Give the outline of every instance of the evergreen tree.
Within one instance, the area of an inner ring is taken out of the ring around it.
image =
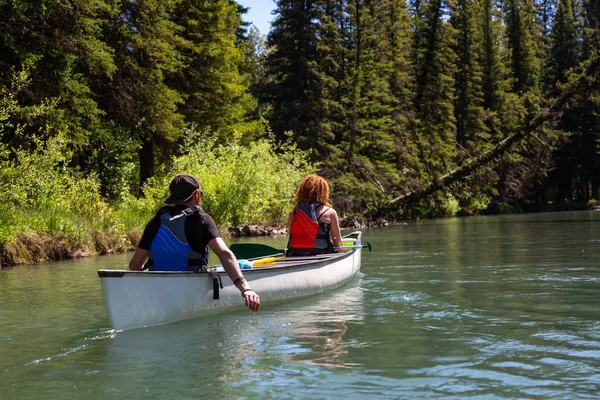
[[[354,51],[350,54],[352,61],[352,68],[346,82],[347,94],[343,100],[347,117],[347,123],[342,144],[346,159],[344,171],[353,175],[342,186],[347,195],[362,199],[368,209],[377,209],[381,207],[397,179],[397,173],[395,169],[394,114],[397,102],[392,93],[390,85],[390,77],[393,73],[389,37],[385,35],[385,1],[354,0],[349,4],[347,9],[353,27],[348,46]],[[357,178],[360,183],[356,186],[353,178]],[[339,181],[345,181],[340,176]]]
[[[548,60],[550,44],[551,40],[550,35],[551,29],[556,11],[556,6],[560,0],[534,0],[533,7],[537,11],[536,20],[539,31],[539,37],[538,56],[542,61],[542,71],[544,71],[548,68],[546,64]]]
[[[595,76],[589,78],[595,84],[591,85],[597,90],[584,94],[584,101],[582,101],[585,111],[580,118],[582,121],[582,132],[585,137],[584,143],[584,147],[589,155],[587,162],[586,161],[588,174],[584,177],[580,192],[584,192],[586,200],[591,198],[600,199],[600,102],[600,72],[597,70]],[[584,34],[584,47],[583,54],[586,61],[598,60],[600,56],[600,0],[584,0],[584,11],[585,15]]]
[[[335,169],[344,159],[344,155],[340,148],[340,142],[345,131],[346,111],[342,103],[343,89],[343,83],[348,72],[347,55],[347,50],[345,46],[345,31],[349,26],[345,0],[325,0],[316,2],[316,35],[318,39],[315,46],[316,54],[315,60],[311,64],[316,82],[317,97],[314,99],[315,115],[317,119],[314,134],[319,140],[314,144],[319,151],[321,159],[325,161],[325,169]]]
[[[583,43],[584,41],[583,50],[583,58],[588,60],[598,55],[598,51],[600,51],[600,0],[583,0]]]
[[[535,5],[532,0],[508,0],[503,4],[506,27],[509,73],[511,80],[512,92],[507,95],[499,115],[501,132],[504,138],[518,131],[522,131],[538,110],[541,92],[542,60],[540,56],[542,45],[540,24],[536,14]],[[505,156],[496,170],[499,177],[497,202],[516,206],[529,195],[534,183],[542,179],[546,172],[545,168],[539,168],[547,164],[551,142],[526,140],[513,147]]]
[[[578,63],[579,44],[577,38],[577,29],[571,0],[559,0],[550,36],[551,38],[550,54],[548,66],[550,81],[555,84],[566,81],[566,73]]]
[[[190,47],[190,43],[179,36],[183,29],[171,19],[173,11],[178,4],[178,0],[146,0],[142,1],[121,1],[119,12],[106,31],[106,42],[112,47],[117,68],[110,81],[102,82],[97,91],[103,94],[103,104],[109,118],[127,130],[141,145],[139,152],[140,184],[144,184],[154,173],[156,150],[180,138],[184,124],[184,117],[177,109],[183,102],[182,94],[169,87],[166,81],[168,76],[181,70],[185,64],[180,49]]]
[[[440,0],[427,0],[419,3],[415,8],[418,12],[415,16],[416,21],[415,46],[416,93],[414,100],[418,122],[416,130],[416,143],[424,166],[421,172],[423,182],[430,181],[449,171],[454,161],[454,152],[456,133],[456,124],[453,101],[454,95],[454,80],[456,55],[453,50],[456,33],[447,19],[447,6]]]
[[[540,87],[541,67],[542,63],[539,57],[539,48],[540,44],[539,29],[536,18],[534,6],[531,0],[507,0],[505,3],[505,8],[507,32],[511,54],[511,68],[514,79],[513,88],[515,92],[520,93],[532,92],[538,94]]]
[[[228,135],[255,109],[254,101],[248,90],[251,78],[246,56],[246,41],[250,40],[240,30],[244,31],[244,23],[241,16],[246,10],[231,0],[216,0],[208,2],[199,2],[195,0],[183,0],[178,4],[173,18],[182,29],[180,34],[190,45],[181,49],[184,65],[169,79],[170,87],[174,88],[185,97],[185,101],[179,108],[180,112],[185,115],[187,122],[195,124],[200,131],[209,130],[222,133],[221,138],[226,141]]]
[[[270,104],[273,109],[268,118],[277,138],[284,140],[287,131],[291,132],[301,149],[317,148],[321,142],[315,134],[317,121],[320,88],[318,76],[314,69],[318,63],[315,58],[317,37],[315,23],[317,15],[315,0],[278,0],[275,12],[276,16],[267,40],[268,45],[272,50],[268,56],[266,65],[270,81],[261,93],[262,100]]]
[[[559,84],[565,82],[567,72],[577,64],[578,52],[577,29],[572,6],[570,0],[559,0],[550,35],[550,54],[547,66],[548,93],[555,94],[559,92]],[[555,154],[555,167],[549,176],[548,181],[541,190],[546,192],[554,190],[553,200],[557,202],[569,201],[573,199],[573,183],[581,172],[581,168],[572,168],[579,164],[580,139],[575,134],[568,142],[564,141],[561,147]],[[571,111],[566,111],[563,115],[561,122],[561,128],[567,131],[577,129],[573,123],[575,114]]]
[[[502,55],[501,50],[504,33],[501,16],[493,0],[481,0],[481,19],[483,27],[483,48],[484,46],[483,79],[484,108],[493,111],[497,111],[504,97],[504,93],[507,88],[506,69],[502,61]]]
[[[455,113],[457,129],[456,134],[456,141],[459,147],[458,152],[467,151],[467,156],[480,153],[479,144],[484,144],[488,136],[488,129],[485,124],[484,105],[485,99],[483,82],[484,78],[485,56],[483,24],[481,24],[482,14],[482,2],[477,0],[459,0],[453,13],[451,21],[457,32],[457,67],[455,82],[456,93],[455,102]]]
[[[117,13],[116,2],[108,0],[75,1],[71,2],[49,1],[43,2],[23,0],[19,1],[0,1],[0,85],[8,87],[13,71],[26,70],[30,78],[30,90],[19,92],[19,103],[25,105],[38,104],[55,97],[58,103],[40,124],[29,124],[28,129],[18,135],[13,131],[6,130],[1,140],[16,147],[32,145],[31,137],[40,135],[53,134],[58,130],[66,132],[72,145],[79,149],[87,147],[92,136],[107,128],[93,88],[95,82],[111,78],[116,69],[111,48],[101,39],[108,20]],[[26,107],[19,121],[13,121],[15,126],[20,122],[28,122],[28,113]]]
[[[386,68],[383,73],[387,75],[391,99],[393,124],[391,128],[391,133],[394,139],[394,156],[396,161],[395,170],[404,172],[401,176],[403,182],[397,186],[409,186],[415,177],[414,171],[418,170],[418,152],[414,145],[410,132],[414,123],[414,110],[412,101],[414,97],[415,83],[415,70],[411,61],[413,32],[411,19],[406,2],[402,0],[380,1],[378,18],[381,22],[380,34],[387,39],[381,42],[381,56],[385,61]]]
[[[597,71],[595,76],[586,77],[592,83],[589,87],[597,89],[579,93],[574,104],[563,116],[562,127],[573,132],[569,142],[559,154],[559,167],[557,173],[560,182],[557,192],[557,199],[564,200],[587,201],[591,199],[598,199],[600,195],[600,114],[600,78]],[[590,61],[596,59],[600,56],[600,0],[584,0],[583,5],[583,35],[581,55],[584,67]],[[558,30],[552,35],[556,39],[555,54],[563,57],[570,55],[576,59],[577,55],[566,51],[566,45],[572,41],[572,23],[570,17],[569,2],[563,0],[562,11],[566,15],[560,17],[561,24],[557,13],[557,22],[554,27]],[[565,70],[574,63],[573,59],[563,59],[554,61],[558,72],[566,72],[557,69],[559,65]]]
[[[380,56],[385,59],[388,65],[389,84],[391,92],[395,100],[395,106],[398,112],[406,114],[412,107],[412,100],[414,96],[414,68],[411,61],[412,20],[408,12],[407,5],[404,0],[382,0],[377,8],[379,10],[378,19],[381,26],[379,29],[381,35],[385,36],[386,40],[382,41]]]
[[[503,81],[498,42],[500,36],[492,3],[488,0],[459,0],[453,10],[451,21],[457,33],[456,51],[457,57],[455,80],[454,114],[456,119],[456,144],[457,164],[462,165],[489,150],[497,140],[490,127],[498,123],[497,116],[503,104]],[[478,211],[484,204],[484,200],[493,195],[496,176],[489,170],[485,170],[481,173],[475,174],[453,188],[454,196],[465,209]]]

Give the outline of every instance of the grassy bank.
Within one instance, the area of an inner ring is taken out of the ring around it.
[[[175,174],[185,172],[197,175],[202,185],[205,210],[212,215],[221,229],[237,224],[283,222],[286,218],[297,183],[314,168],[308,163],[306,154],[289,145],[278,147],[270,140],[260,140],[244,146],[237,137],[224,146],[213,140],[202,140],[195,132],[189,131],[189,142],[182,145],[185,154],[170,161],[143,188],[144,195],[138,198],[126,184],[129,179],[123,179],[120,198],[109,201],[101,196],[101,184],[95,175],[85,175],[68,167],[71,155],[61,135],[49,140],[34,151],[9,152],[6,148],[0,148],[0,257],[2,266],[34,263],[126,251],[134,247],[146,222],[163,203],[168,194],[168,184]]]

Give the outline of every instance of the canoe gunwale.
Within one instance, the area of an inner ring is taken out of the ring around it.
[[[304,257],[295,264],[278,265],[268,266],[263,266],[242,270],[244,275],[257,273],[261,271],[282,270],[289,270],[303,268],[309,269],[322,266],[332,262],[342,260],[353,255],[358,250],[355,248],[349,251],[341,253],[334,253],[329,257],[323,257],[312,260],[306,260],[307,257]],[[102,269],[97,271],[100,278],[121,278],[127,275],[156,276],[183,277],[205,277],[211,273],[207,271],[201,271],[197,272],[191,271],[142,271],[120,270],[112,270]],[[225,278],[227,275],[225,271],[221,271],[217,273]],[[293,258],[288,257],[280,261],[290,260],[286,262],[294,262]]]

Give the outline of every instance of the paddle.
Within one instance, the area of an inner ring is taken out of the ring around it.
[[[357,248],[368,248],[368,251],[371,252],[372,250],[372,246],[368,240],[365,245],[349,246],[338,247],[334,247],[334,250],[339,250]]]
[[[234,252],[236,258],[247,259],[268,256],[284,252],[284,249],[275,248],[264,244],[254,243],[235,243],[230,245],[230,249]],[[335,247],[334,250],[340,250],[356,248],[368,248],[369,252],[372,252],[372,247],[368,240],[366,245],[351,246]]]
[[[280,253],[284,253],[285,249],[280,249],[272,247],[267,245],[255,243],[234,243],[229,246],[237,258],[244,259],[254,258],[272,255]]]
[[[282,260],[285,259],[285,255],[280,255],[282,256],[272,257],[262,258],[251,262],[253,268],[254,267],[259,267],[266,264],[270,264],[278,260]]]

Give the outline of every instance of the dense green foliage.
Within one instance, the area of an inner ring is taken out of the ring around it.
[[[87,171],[97,171],[102,181],[114,179],[111,173],[115,170],[105,164],[117,161],[97,151],[100,147],[113,154],[122,150],[136,154],[141,185],[153,175],[156,162],[168,159],[174,152],[186,126],[192,123],[203,129],[227,133],[237,128],[255,135],[256,125],[244,126],[256,104],[247,92],[250,82],[246,69],[245,44],[239,34],[242,25],[241,14],[244,10],[231,0],[217,0],[201,5],[192,0],[177,0],[115,1],[109,0],[77,1],[65,2],[0,1],[0,54],[0,86],[10,86],[11,71],[27,69],[31,76],[33,90],[22,92],[19,97],[24,106],[36,104],[48,98],[57,98],[57,106],[46,117],[53,129],[64,131],[70,144],[77,150],[73,163]],[[18,136],[10,130],[5,131],[2,140],[13,148],[28,144],[39,128],[35,124]],[[15,120],[27,120],[27,114],[15,116]]]
[[[33,138],[27,147],[12,149],[6,144],[0,144],[0,256],[3,264],[28,263],[76,256],[99,252],[118,251],[129,247],[123,224],[100,195],[99,184],[96,174],[83,174],[68,166],[73,154],[63,132],[49,137],[48,131],[41,131],[39,135],[47,140]],[[29,126],[10,122],[14,116],[26,113],[32,119],[47,117],[54,109],[56,102],[52,101],[24,108],[17,100],[18,94],[27,89],[28,77],[26,70],[13,75],[11,90],[3,89],[0,93],[0,121],[3,125],[1,133],[10,130],[18,136],[26,131]]]
[[[144,189],[145,197],[138,198],[126,192],[117,206],[111,206],[100,196],[99,187],[100,183],[95,175],[84,175],[65,167],[73,154],[67,148],[63,135],[52,138],[33,152],[20,150],[9,155],[6,146],[0,147],[0,186],[2,194],[0,205],[0,249],[9,249],[12,253],[22,245],[20,233],[44,233],[50,242],[39,260],[22,249],[20,254],[11,254],[5,263],[13,263],[20,258],[28,262],[73,256],[86,253],[117,251],[130,248],[133,244],[129,241],[128,234],[140,231],[144,223],[163,203],[168,194],[168,184],[174,175],[183,171],[195,174],[202,183],[204,206],[222,229],[250,221],[268,223],[285,221],[298,181],[313,170],[304,153],[296,151],[294,145],[276,146],[271,140],[263,139],[243,147],[238,138],[225,146],[219,145],[213,140],[203,140],[188,132],[187,154],[171,159],[171,164],[150,179]],[[57,242],[64,248],[64,254],[55,254]]]
[[[318,0],[292,1],[277,1],[277,18],[268,39],[271,47],[266,70],[270,80],[260,99],[271,105],[269,117],[276,135],[291,130],[299,145],[318,149],[316,160],[323,162],[322,172],[334,181],[337,204],[343,211],[377,216],[394,212],[390,204],[403,205],[402,211],[428,215],[445,215],[449,204],[459,203],[456,209],[476,212],[524,207],[528,203],[585,202],[598,197],[598,175],[594,172],[600,158],[596,137],[598,130],[598,89],[591,75],[586,94],[574,96],[568,78],[570,71],[580,70],[597,58],[597,0],[584,1],[578,15],[568,1],[507,0],[499,3],[486,0],[413,0],[408,7],[402,0]],[[556,96],[569,95],[568,109],[556,125],[554,115],[547,115],[548,123],[534,123]],[[449,179],[467,167],[471,173],[459,180]],[[426,199],[420,195],[433,187],[442,188]],[[511,138],[509,148],[503,148],[502,141]],[[572,170],[573,158],[583,156]],[[585,73],[598,75],[594,67]],[[444,180],[453,181],[451,186],[443,186]]]
[[[128,193],[120,202],[119,214],[133,216],[132,221],[140,220],[139,216],[150,217],[163,203],[164,199],[168,197],[168,185],[173,176],[179,173],[191,173],[198,177],[201,183],[205,210],[214,218],[216,223],[222,227],[245,224],[249,221],[260,223],[285,222],[297,184],[306,175],[314,171],[305,153],[297,150],[294,144],[276,145],[273,140],[263,139],[242,146],[242,135],[234,135],[226,145],[221,144],[213,138],[203,138],[195,131],[186,131],[185,154],[172,159],[159,173],[149,180],[144,189],[144,197],[139,198]]]
[[[222,226],[253,222],[283,221],[295,186],[304,173],[316,169],[332,183],[334,200],[340,213],[372,219],[501,211],[554,203],[586,203],[600,196],[600,83],[599,78],[600,0],[283,0],[277,0],[273,27],[266,38],[242,21],[246,10],[234,0],[80,0],[60,1],[0,0],[0,169],[3,201],[0,208],[3,244],[10,243],[23,231],[56,232],[117,248],[130,229],[138,230],[165,197],[166,184],[173,174],[184,171],[198,174],[204,184],[206,207]]]
[[[237,133],[225,144],[220,143],[214,135],[202,135],[191,128],[183,132],[184,140],[179,151],[180,155],[172,157],[144,186],[144,197],[138,197],[130,190],[132,186],[131,178],[135,171],[134,163],[122,163],[121,178],[111,181],[113,191],[118,194],[111,203],[101,196],[101,182],[95,173],[85,173],[80,168],[71,166],[74,153],[65,135],[60,131],[53,135],[43,130],[45,140],[34,138],[28,147],[11,148],[5,144],[0,144],[0,258],[3,265],[36,262],[132,249],[144,224],[163,203],[168,194],[168,184],[175,174],[185,172],[195,174],[201,180],[205,208],[213,217],[221,229],[251,221],[263,223],[282,222],[286,220],[298,181],[315,169],[308,161],[308,153],[300,151],[291,143],[276,144],[272,139],[264,138],[242,146],[242,135]],[[26,71],[14,75],[12,90],[0,91],[0,119],[3,129],[12,129],[17,133],[28,130],[28,125],[15,125],[9,122],[15,115],[26,112],[33,118],[43,118],[52,112],[57,103],[53,101],[34,106],[28,110],[17,101],[18,94],[27,89],[28,77]]]

